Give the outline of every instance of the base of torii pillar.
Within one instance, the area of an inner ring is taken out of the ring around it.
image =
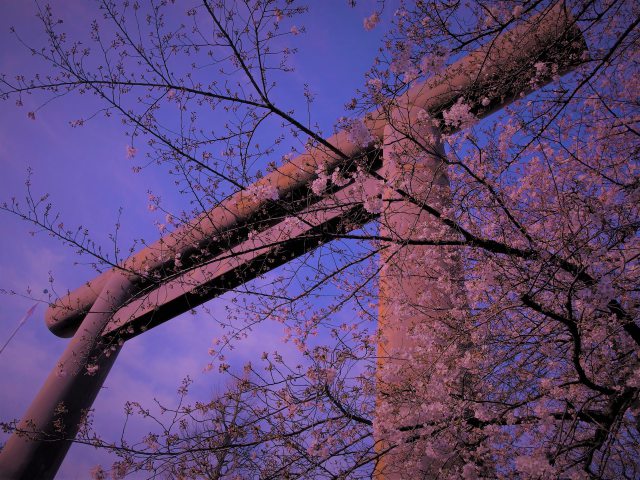
[[[104,345],[101,340],[101,333],[115,311],[131,294],[131,280],[128,275],[114,272],[65,350],[11,436],[0,452],[0,480],[48,480],[54,478],[83,421],[100,390],[120,350],[120,345]]]

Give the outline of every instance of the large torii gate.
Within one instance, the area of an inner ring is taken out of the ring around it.
[[[412,88],[394,101],[394,111],[375,111],[362,120],[382,149],[354,145],[343,131],[329,138],[326,143],[293,159],[254,184],[251,190],[276,189],[280,200],[260,200],[258,196],[242,191],[126,260],[120,268],[107,271],[51,305],[45,318],[52,333],[72,340],[0,454],[0,479],[53,479],[71,444],[83,417],[95,399],[124,341],[312,250],[320,244],[370,221],[377,216],[364,209],[362,191],[374,192],[381,177],[393,175],[386,159],[407,141],[394,128],[389,128],[390,121],[414,122],[417,110],[424,110],[433,118],[442,120],[442,112],[462,98],[479,118],[486,116],[531,89],[536,62],[555,64],[560,75],[580,64],[587,46],[573,19],[560,1],[555,7],[532,18],[447,68],[444,72]],[[350,159],[363,158],[370,167],[368,180],[359,184],[334,185],[324,196],[315,195],[309,188],[319,169],[346,169]],[[405,325],[399,325],[391,309],[381,303],[378,319],[386,351],[380,358],[390,358],[393,350],[413,348]],[[411,202],[400,203],[400,207],[384,210],[384,224],[399,226],[429,221],[419,205]],[[430,285],[412,285],[382,270],[381,287],[394,290],[386,295],[413,298],[418,290],[429,290]],[[426,155],[416,160],[433,182],[437,158]],[[377,478],[403,478],[391,468],[386,471],[378,466]],[[398,193],[387,186],[382,199],[398,198]],[[433,152],[443,152],[438,140],[432,140]],[[536,77],[536,88],[552,79]],[[284,215],[296,217],[296,222],[280,221]],[[96,367],[93,375],[86,374],[88,364]],[[441,172],[439,182],[447,184],[446,173]],[[249,225],[258,233],[249,235]],[[419,196],[420,190],[408,193]]]

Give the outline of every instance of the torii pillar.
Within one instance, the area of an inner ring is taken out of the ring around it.
[[[459,465],[461,460],[455,451],[455,445],[430,442],[431,452],[424,452],[425,441],[415,441],[430,430],[422,425],[447,413],[447,402],[454,390],[459,392],[467,378],[458,361],[469,343],[467,331],[455,314],[457,306],[461,311],[465,303],[459,258],[454,246],[410,244],[406,242],[454,239],[453,231],[443,227],[442,222],[423,207],[441,212],[452,203],[444,151],[439,131],[423,110],[412,107],[397,110],[385,131],[383,151],[384,171],[387,182],[383,195],[383,209],[380,216],[380,236],[391,239],[385,243],[380,258],[379,296],[377,394],[375,431],[376,449],[382,456],[375,469],[374,478],[378,480],[411,480],[425,478],[436,478],[440,469],[448,470]]]
[[[3,447],[0,457],[0,478],[5,479],[48,479],[54,477],[66,455],[91,405],[97,396],[121,348],[118,344],[104,344],[101,334],[114,313],[131,295],[133,276],[126,273],[115,273],[105,285],[92,307],[45,381],[43,386],[18,425],[15,432]]]

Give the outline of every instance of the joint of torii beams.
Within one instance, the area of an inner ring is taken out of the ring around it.
[[[382,142],[385,128],[394,112],[412,107],[424,109],[432,118],[442,120],[442,112],[462,98],[470,105],[473,113],[479,118],[485,117],[534,88],[530,80],[534,75],[536,62],[557,64],[556,74],[566,73],[582,62],[586,46],[581,33],[560,1],[555,7],[500,35],[494,41],[455,63],[426,82],[414,86],[387,106],[365,116],[364,123],[378,143]],[[318,169],[353,168],[355,160],[375,169],[381,165],[375,164],[376,152],[351,143],[346,132],[342,131],[325,140],[325,145],[320,145],[289,161],[254,184],[255,188],[273,188],[278,192],[279,201],[261,201],[246,190],[237,192],[219,205],[124,261],[119,268],[133,274],[138,292],[149,291],[163,281],[179,274],[173,264],[178,255],[184,268],[209,262],[245,241],[249,230],[270,228],[282,214],[294,216],[319,199],[311,194],[309,186],[317,174]],[[72,336],[115,269],[111,269],[55,302],[46,312],[46,322],[52,332],[63,337]],[[550,72],[546,78],[537,77],[535,87],[539,88],[553,79]],[[185,297],[185,306],[199,303],[190,304]]]
[[[363,197],[385,173],[380,149],[363,147],[350,143],[347,132],[339,132],[321,144],[286,163],[253,185],[257,188],[269,187],[278,191],[279,201],[260,201],[245,191],[238,192],[224,202],[126,260],[120,267],[108,271],[57,301],[47,310],[46,321],[51,331],[60,336],[73,337],[58,363],[17,427],[17,432],[32,432],[26,435],[14,432],[0,454],[0,478],[53,478],[78,430],[82,414],[90,408],[120,348],[114,339],[125,340],[180,314],[316,248],[321,244],[365,224],[377,216],[363,209]],[[425,82],[414,86],[386,107],[366,115],[363,122],[379,145],[384,143],[391,119],[404,112],[423,110],[432,118],[442,121],[442,113],[462,98],[479,118],[485,117],[522,95],[551,81],[552,77],[536,78],[535,86],[531,82],[537,61],[558,65],[555,74],[567,73],[584,61],[586,46],[583,36],[561,1],[554,7],[523,22]],[[320,169],[349,169],[349,161],[364,165],[372,176],[361,185],[349,184],[331,189],[322,197],[314,196],[308,188]],[[88,376],[81,373],[90,362],[100,362],[97,376]],[[65,405],[64,432],[54,427],[60,424],[60,404]],[[184,267],[176,270],[175,257],[180,257]],[[104,355],[105,345],[109,345],[110,357]],[[281,221],[284,216],[293,217],[295,221]],[[248,235],[256,226],[259,232]],[[387,478],[384,473],[375,478]]]

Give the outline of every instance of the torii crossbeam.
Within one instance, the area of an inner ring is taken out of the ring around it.
[[[51,305],[45,317],[49,328],[59,336],[74,337],[0,454],[0,479],[53,479],[76,434],[83,416],[93,403],[116,357],[122,342],[149,329],[316,248],[321,244],[370,221],[377,216],[363,209],[363,199],[385,173],[385,149],[363,148],[350,142],[345,132],[339,132],[317,147],[288,162],[253,185],[253,191],[267,188],[278,191],[278,200],[261,200],[245,190],[237,193],[208,212],[126,260],[119,268],[108,271]],[[535,63],[544,62],[556,64],[560,75],[581,64],[586,47],[581,33],[561,2],[555,7],[500,35],[491,43],[455,63],[426,82],[414,86],[394,102],[396,112],[378,110],[367,115],[363,121],[379,144],[385,145],[386,126],[397,111],[426,110],[432,118],[441,119],[444,111],[462,97],[478,117],[484,117],[530,90]],[[314,194],[308,186],[316,177],[319,166],[329,170],[354,168],[355,160],[368,167],[371,178],[362,184],[333,185],[322,198]],[[98,367],[93,375],[86,375],[88,363]],[[548,83],[552,78],[537,78],[537,86]],[[390,221],[402,221],[402,210]],[[376,478],[392,478],[381,472]],[[249,225],[258,232],[249,232]]]

